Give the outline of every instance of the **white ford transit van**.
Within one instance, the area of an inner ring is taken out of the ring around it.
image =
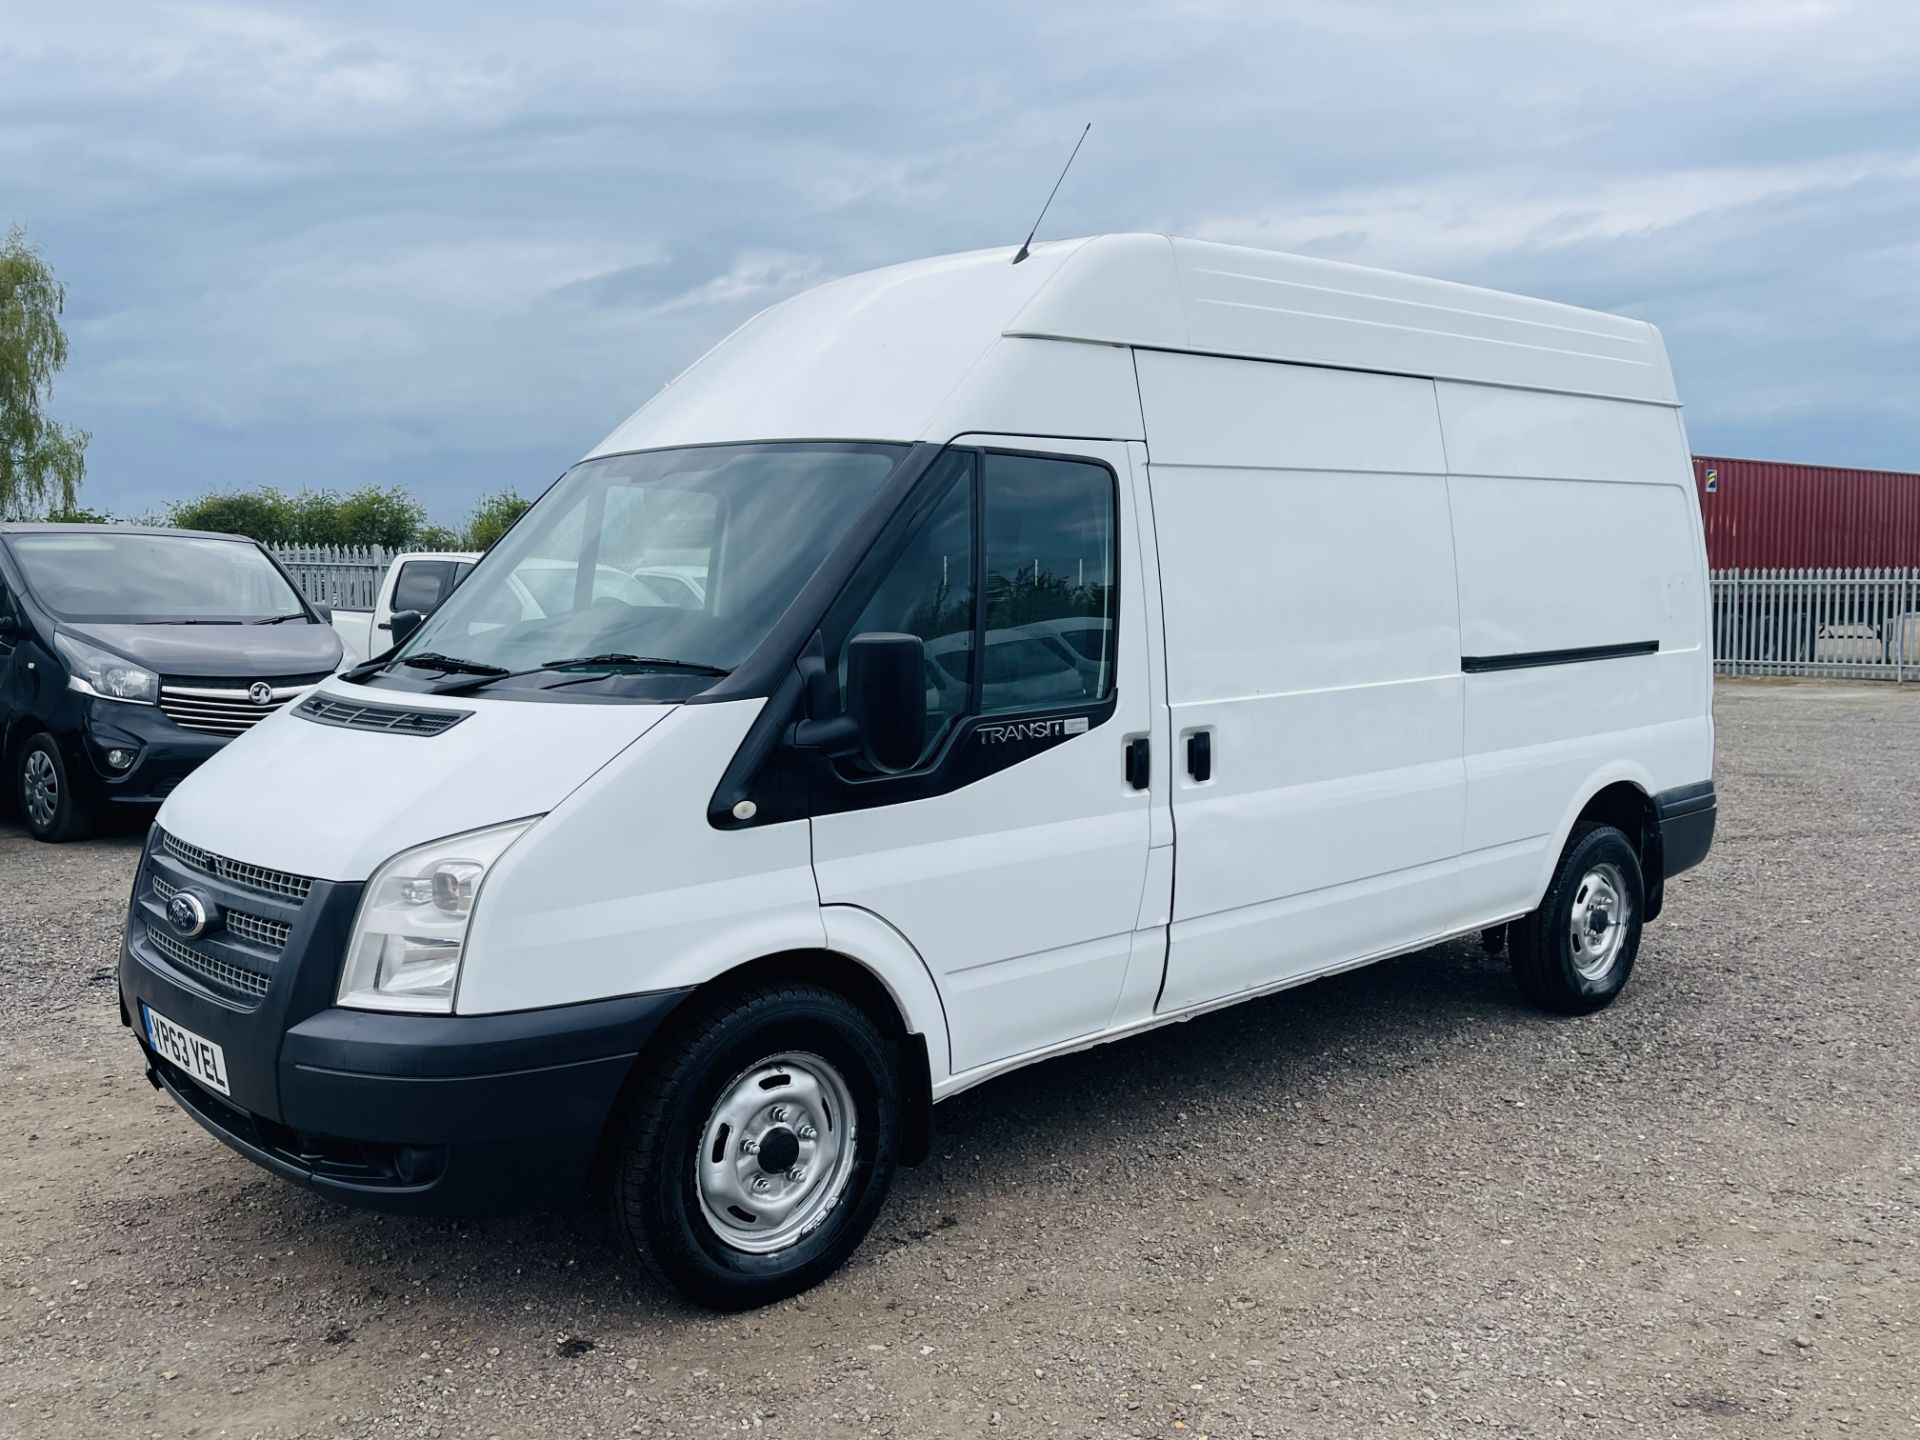
[[[1524,993],[1550,1011],[1591,1012],[1619,993],[1670,878],[1705,855],[1715,821],[1704,549],[1681,417],[1660,336],[1644,322],[1315,260],[1150,235],[1125,235],[928,260],[840,280],[768,309],[699,361],[563,477],[417,631],[241,737],[168,799],[141,863],[119,972],[123,1005],[154,1080],[219,1138],[274,1172],[351,1203],[428,1214],[562,1208],[604,1176],[626,1235],[662,1276],[708,1306],[747,1307],[802,1289],[837,1267],[870,1227],[896,1169],[926,1153],[932,1104],[1009,1069],[1474,931],[1507,950]],[[679,576],[687,592],[666,599],[647,576]]]

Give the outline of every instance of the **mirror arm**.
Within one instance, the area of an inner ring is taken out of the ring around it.
[[[861,754],[864,745],[858,721],[850,715],[835,711],[830,672],[826,663],[823,637],[816,630],[795,664],[804,689],[801,707],[809,717],[795,721],[788,732],[788,743],[795,747],[821,751],[831,758],[842,758]]]
[[[838,758],[860,754],[864,748],[861,728],[854,716],[839,714],[820,720],[801,720],[792,727],[790,743],[799,748],[820,750],[831,757]]]

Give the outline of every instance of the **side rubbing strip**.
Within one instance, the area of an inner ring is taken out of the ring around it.
[[[1659,652],[1658,640],[1643,641],[1557,650],[1513,653],[1503,655],[1462,657],[1461,668],[1464,673],[1478,673],[1579,663]]]

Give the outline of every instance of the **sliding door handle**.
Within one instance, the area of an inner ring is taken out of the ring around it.
[[[1150,740],[1146,737],[1137,737],[1128,742],[1125,749],[1125,777],[1128,784],[1135,790],[1149,789],[1151,774]]]

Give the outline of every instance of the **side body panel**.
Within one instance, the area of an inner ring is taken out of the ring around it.
[[[1136,355],[1151,453],[1151,490],[1159,545],[1174,748],[1176,868],[1170,956],[1160,1010],[1174,1010],[1409,945],[1442,933],[1453,914],[1464,801],[1459,636],[1443,455],[1431,381],[1143,351]],[[1210,751],[1208,778],[1193,774],[1190,745],[1201,736]]]
[[[1466,923],[1531,910],[1580,806],[1606,784],[1625,779],[1650,794],[1711,776],[1710,661],[1705,642],[1705,577],[1684,438],[1676,412],[1666,407],[1442,383],[1438,389],[1447,448],[1460,588],[1463,655],[1510,666],[1466,675],[1465,744],[1468,789],[1461,898]],[[1657,645],[1657,650],[1572,663],[1539,663],[1567,650]]]
[[[25,662],[19,652],[32,636],[23,603],[13,598],[13,586],[4,554],[0,552],[0,619],[11,618],[17,628],[12,634],[0,633],[0,765],[10,761],[11,751],[8,743],[13,719],[25,700]],[[0,793],[4,793],[16,782],[12,773],[0,773]]]
[[[371,648],[374,642],[374,612],[369,610],[334,608],[329,622],[346,647],[350,659],[364,660],[379,652]]]

